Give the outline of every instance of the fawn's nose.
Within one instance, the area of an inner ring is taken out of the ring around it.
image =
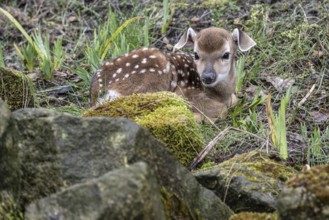
[[[216,75],[215,70],[211,67],[213,66],[207,66],[207,68],[205,70],[201,75],[201,79],[204,84],[208,85],[216,81]]]

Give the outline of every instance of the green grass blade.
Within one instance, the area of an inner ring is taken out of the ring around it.
[[[5,67],[5,62],[3,52],[3,48],[1,43],[0,46],[0,67]]]
[[[102,63],[112,43],[124,28],[130,24],[132,22],[138,19],[143,18],[142,16],[137,16],[127,20],[117,29],[116,30],[110,38],[105,42],[105,46],[103,52],[101,54],[101,61]]]
[[[17,43],[14,43],[14,47],[18,55],[21,59],[23,61],[25,59],[24,56],[19,48],[16,44]]]
[[[2,8],[0,6],[0,13],[1,13],[7,17],[19,30],[24,36],[28,42],[32,45],[35,45],[32,38],[29,35],[20,24],[12,15]],[[35,48],[39,55],[40,52],[41,53],[39,49],[39,48],[35,47],[37,48]]]

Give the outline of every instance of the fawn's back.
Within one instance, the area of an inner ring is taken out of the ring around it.
[[[184,33],[175,47],[179,49],[187,45],[194,45],[194,57],[188,55],[171,53],[164,53],[157,49],[153,48],[145,48],[133,51],[125,55],[109,61],[105,63],[92,79],[90,101],[92,105],[135,93],[141,93],[163,91],[171,91],[183,96],[191,102],[194,112],[202,112],[207,116],[211,118],[216,118],[225,112],[228,106],[233,106],[235,97],[234,94],[236,82],[236,78],[235,57],[237,48],[245,52],[257,44],[244,32],[236,29],[232,32],[219,28],[212,27],[203,30],[198,33],[190,28]]]
[[[112,100],[118,97],[129,95],[135,93],[141,93],[163,91],[171,91],[180,90],[185,91],[199,89],[201,88],[200,79],[197,73],[193,58],[193,57],[184,54],[164,53],[155,48],[142,48],[144,49],[135,50],[123,56],[107,61],[93,77],[91,87],[91,106],[107,100]]]

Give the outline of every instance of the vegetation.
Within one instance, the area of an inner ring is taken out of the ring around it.
[[[22,71],[32,78],[37,89],[36,104],[40,106],[78,114],[88,108],[88,91],[91,77],[105,60],[128,52],[143,46],[155,46],[165,50],[176,41],[178,36],[189,26],[200,28],[205,27],[209,24],[232,30],[237,27],[244,29],[257,43],[257,47],[252,49],[249,54],[238,54],[238,72],[239,78],[236,90],[241,101],[237,108],[231,109],[228,118],[214,125],[202,125],[202,131],[207,142],[214,138],[221,128],[233,127],[215,147],[209,158],[214,164],[232,157],[236,154],[260,148],[278,148],[282,158],[287,158],[287,162],[292,163],[316,165],[329,163],[329,130],[328,125],[329,115],[328,110],[329,64],[328,60],[329,50],[329,1],[313,0],[276,1],[272,4],[250,0],[246,1],[236,0],[232,1],[214,0],[203,1],[201,5],[197,2],[191,1],[187,4],[167,0],[154,2],[127,0],[116,3],[88,0],[45,1],[40,5],[32,1],[4,0],[0,10],[0,24],[4,31],[0,31],[0,66],[13,67]]]
[[[154,93],[135,94],[128,96],[118,98],[110,102],[106,102],[95,107],[87,111],[82,115],[87,116],[125,117],[134,121],[138,124],[146,128],[156,137],[170,150],[180,163],[186,166],[193,160],[202,149],[204,144],[202,135],[192,113],[191,113],[185,100],[181,97],[169,92],[160,92]]]

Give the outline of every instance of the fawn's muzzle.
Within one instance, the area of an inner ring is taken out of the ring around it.
[[[213,71],[206,71],[202,73],[201,78],[202,82],[207,85],[211,84],[216,81],[216,73]]]

